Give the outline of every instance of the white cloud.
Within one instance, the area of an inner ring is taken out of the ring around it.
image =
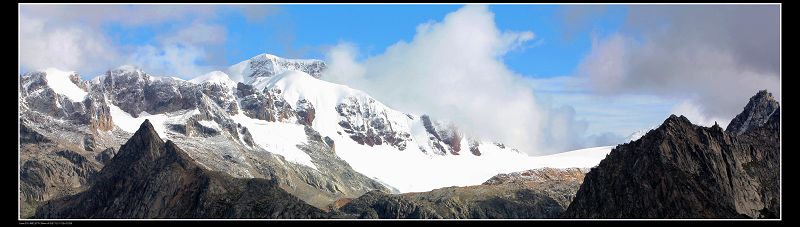
[[[159,43],[152,45],[144,45],[135,47],[133,53],[128,56],[126,64],[134,64],[154,74],[180,77],[185,78],[193,78],[204,74],[212,70],[213,68],[201,62],[210,60],[210,56],[219,55],[208,52],[213,47],[223,45],[226,38],[226,29],[222,26],[204,23],[199,21],[196,21],[188,26],[159,37]]]
[[[183,28],[182,28],[167,36],[161,38],[161,42],[165,44],[221,44],[225,42],[227,30],[223,26],[210,24],[198,21],[197,21]]]
[[[560,109],[543,109],[538,105],[531,87],[523,77],[509,70],[501,60],[501,56],[535,38],[531,31],[516,32],[499,30],[495,25],[493,13],[489,11],[487,6],[477,5],[469,5],[449,14],[440,22],[430,22],[419,25],[415,37],[409,42],[401,41],[387,48],[385,52],[359,62],[355,60],[357,49],[351,44],[341,44],[331,49],[327,55],[330,67],[323,79],[345,84],[365,91],[395,109],[421,114],[428,114],[436,118],[450,120],[469,132],[487,138],[498,139],[530,154],[544,154],[562,151],[574,144],[572,132],[585,130],[586,123],[574,120],[574,112],[567,107]]]
[[[84,72],[98,64],[107,64],[113,62],[118,54],[106,36],[89,27],[79,25],[63,26],[54,26],[50,21],[25,15],[20,15],[19,46],[20,50],[19,61],[22,66],[31,70],[43,69],[49,67],[54,67],[66,70],[79,70]]]
[[[136,52],[130,55],[126,62],[140,67],[144,69],[148,72],[154,73],[160,76],[172,76],[184,78],[191,78],[202,75],[211,69],[197,64],[197,62],[205,58],[206,54],[204,50],[195,46],[190,45],[172,44],[156,46],[147,45],[138,47]]]
[[[716,122],[721,128],[726,128],[731,119],[724,119],[720,118],[708,117],[705,115],[701,105],[697,105],[697,104],[690,100],[686,100],[679,103],[674,106],[672,113],[679,116],[682,115],[688,119],[694,124],[703,126],[708,127],[713,126]]]
[[[214,17],[219,7],[211,5],[149,5],[97,4],[93,5],[89,4],[76,5],[54,4],[47,4],[45,5],[22,5],[20,8],[21,12],[33,16],[57,19],[62,22],[74,22],[84,24],[91,26],[99,26],[108,23],[113,23],[128,26],[137,26],[158,24],[183,20],[190,18],[205,17]]]
[[[329,63],[326,73],[326,79],[337,82],[348,84],[357,83],[359,80],[364,78],[365,69],[362,65],[355,61],[358,50],[354,44],[348,43],[341,43],[327,51],[326,57]]]
[[[779,81],[779,9],[777,5],[731,6],[630,6],[625,28],[618,32],[595,42],[590,53],[584,58],[579,68],[579,75],[588,80],[596,92],[609,95],[628,94],[649,94],[677,100],[686,100],[674,110],[689,113],[700,122],[707,122],[713,119],[727,122],[740,112],[749,99],[759,90],[768,89],[780,100]]]

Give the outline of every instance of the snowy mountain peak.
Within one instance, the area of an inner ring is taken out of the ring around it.
[[[139,67],[132,65],[122,65],[110,71],[125,72],[143,72],[143,70]]]
[[[197,84],[210,83],[215,84],[219,84],[228,87],[232,87],[236,86],[236,82],[230,79],[229,75],[221,71],[213,71],[206,74],[197,77],[193,79],[189,80],[189,82]]]
[[[100,76],[101,78],[99,79],[103,79],[106,76],[116,77],[119,76],[132,77],[139,78],[143,79],[146,78],[150,79],[151,76],[145,72],[144,71],[144,70],[139,67],[131,65],[122,65],[120,66],[115,68],[107,71],[104,76]]]
[[[355,98],[361,100],[379,104],[383,108],[388,108],[381,103],[373,99],[367,94],[361,91],[353,89],[345,85],[336,84],[318,79],[307,73],[302,71],[292,70],[288,70],[270,78],[259,78],[253,82],[252,86],[259,90],[277,88],[283,92],[283,96],[289,103],[293,104],[302,99],[307,99],[313,103],[321,102],[315,106],[322,105],[322,101],[326,105],[331,105],[331,109],[335,109],[335,105],[349,98]]]
[[[278,56],[266,53],[264,53],[259,55],[252,57],[251,60],[254,59],[271,59],[275,60],[284,59]]]
[[[293,70],[302,71],[311,75],[316,78],[320,78],[322,71],[327,67],[323,61],[314,59],[287,59],[265,53],[253,57],[247,60],[238,63],[228,68],[227,72],[234,81],[240,82],[251,83],[260,77],[266,77],[268,78],[289,70]]]

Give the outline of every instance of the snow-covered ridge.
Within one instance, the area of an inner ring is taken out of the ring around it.
[[[298,124],[293,124],[278,122],[269,122],[264,120],[254,119],[248,117],[242,114],[231,116],[234,121],[248,128],[256,144],[269,152],[283,156],[288,161],[304,165],[313,169],[317,169],[310,156],[296,146],[306,142],[307,138],[303,126]]]
[[[75,102],[83,101],[88,93],[79,87],[73,82],[72,82],[69,77],[77,73],[73,71],[64,71],[54,68],[49,68],[44,70],[48,86],[55,92],[65,96],[71,100]]]

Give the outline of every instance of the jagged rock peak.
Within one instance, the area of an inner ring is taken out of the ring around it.
[[[676,116],[675,114],[671,114],[656,130],[667,130],[671,128],[678,128],[686,126],[692,126],[692,124],[689,119],[682,115],[680,116]]]
[[[778,110],[779,104],[767,90],[760,90],[757,94],[752,97],[744,108],[742,112],[735,117],[727,127],[725,131],[729,133],[740,135],[752,129],[754,129],[766,123],[770,116]]]
[[[117,156],[122,157],[131,158],[134,160],[146,157],[153,159],[155,159],[161,156],[163,150],[159,148],[164,146],[165,142],[161,139],[151,123],[147,118],[140,126],[138,130],[134,134],[121,148]]]
[[[724,132],[717,124],[709,128],[692,125],[685,117],[670,116],[654,133],[649,133],[637,141],[617,146],[600,164],[589,172],[562,218],[780,218],[779,170],[780,166],[780,131],[779,114],[755,114],[767,124],[744,123],[746,133],[739,135]],[[755,98],[740,116],[751,116],[754,109],[752,104],[767,99],[768,95],[762,93],[760,98]],[[750,121],[752,117],[744,117]]]

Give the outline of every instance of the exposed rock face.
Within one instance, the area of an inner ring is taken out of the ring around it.
[[[108,131],[113,129],[113,124],[108,107],[105,103],[105,98],[102,93],[96,92],[89,92],[87,96],[84,100],[72,100],[52,90],[48,85],[45,72],[31,72],[24,75],[20,78],[20,90],[22,111],[34,111],[76,124],[89,125],[91,130],[96,131]],[[88,90],[89,86],[87,82],[80,79],[78,74],[71,74],[70,80],[84,90]]]
[[[485,185],[496,185],[508,183],[518,183],[522,182],[537,183],[542,183],[550,181],[569,181],[582,183],[585,176],[589,169],[573,168],[567,168],[563,169],[544,167],[546,168],[535,169],[505,174],[497,174],[482,184]]]
[[[353,97],[351,97],[336,106],[336,111],[338,112],[340,121],[338,124],[342,127],[345,133],[349,134],[351,139],[362,145],[366,144],[369,146],[380,145],[385,143],[395,147],[402,151],[406,149],[406,143],[411,137],[409,133],[405,132],[398,132],[392,129],[392,123],[397,124],[390,121],[385,110],[376,109],[374,103],[377,102],[373,99],[366,100],[366,103]]]
[[[473,155],[480,156],[481,154],[479,147],[479,143],[477,141],[471,140],[469,142],[469,147],[470,151]]]
[[[422,115],[421,118],[426,131],[430,136],[429,140],[429,144],[433,150],[433,153],[438,154],[445,154],[449,153],[457,156],[461,150],[461,144],[462,136],[454,125],[450,123],[432,121],[428,115]],[[476,145],[470,148],[471,153],[479,156],[480,152]]]
[[[725,132],[740,135],[754,128],[764,124],[769,120],[771,115],[778,112],[779,104],[773,97],[772,94],[764,90],[760,90],[755,96],[751,97],[747,105],[745,106],[743,111],[734,118],[732,120],[728,125]]]
[[[110,162],[112,158],[116,155],[116,150],[113,148],[108,148],[104,150],[99,154],[95,157],[96,160],[104,165]]]
[[[31,129],[24,124],[19,124],[20,130],[20,143],[30,143],[32,144],[47,143],[51,141],[41,134]]]
[[[322,72],[326,69],[326,64],[322,61],[318,60],[304,59],[286,59],[268,54],[261,54],[232,66],[228,69],[228,73],[232,75],[238,75],[245,79],[253,80],[260,77],[271,77],[289,70],[293,70],[302,71],[311,75],[316,78],[320,78],[322,76]]]
[[[440,215],[445,218],[498,219],[512,219],[523,218],[527,219],[556,218],[565,210],[574,196],[583,180],[584,171],[576,168],[568,169],[558,169],[546,168],[525,171],[508,174],[501,174],[492,178],[482,185],[444,188],[422,193],[408,193],[407,195],[415,200],[432,207]]]
[[[662,125],[636,141],[620,145],[586,175],[583,184],[563,217],[568,218],[754,218],[772,218],[779,217],[780,126],[779,109],[773,111],[751,110],[753,112],[774,112],[764,125],[749,124],[748,130],[739,135],[725,132],[717,125],[710,128],[692,125],[685,117],[670,116]]]
[[[112,103],[132,116],[137,117],[144,112],[151,114],[157,114],[194,108],[200,100],[202,93],[200,89],[197,89],[197,85],[173,78],[168,78],[154,77],[146,73],[139,68],[131,66],[120,66],[122,67],[107,71],[104,76],[97,78],[99,85],[95,90],[106,93]]]
[[[280,90],[271,90],[265,89],[262,91],[257,91],[253,86],[240,83],[237,84],[237,96],[240,98],[241,108],[245,115],[251,118],[264,120],[272,122],[286,122],[296,118],[296,114],[289,104],[280,96]]]
[[[105,99],[102,94],[97,92],[92,92],[90,98],[84,99],[83,103],[87,110],[88,115],[87,117],[90,122],[90,129],[95,132],[102,131],[111,131],[114,127],[113,119],[112,119],[109,106],[104,103]]]
[[[308,126],[313,126],[313,121],[315,117],[315,110],[312,104],[305,99],[300,99],[297,103],[295,112],[296,111],[298,118],[298,123]]]
[[[391,195],[378,191],[371,191],[351,201],[340,208],[340,211],[345,213],[354,214],[356,218],[367,219],[439,219],[441,217],[428,207],[417,203],[401,195]]]
[[[235,93],[236,92],[235,87],[225,86],[228,84],[208,82],[200,84],[201,92],[211,99],[212,99],[214,103],[226,111],[229,115],[234,115],[238,114],[238,103],[234,101],[236,100]]]
[[[84,151],[78,146],[71,146],[67,144],[59,144],[21,123],[20,128],[21,139],[20,144],[20,203],[21,217],[26,218],[31,216],[40,203],[48,200],[77,193],[85,189],[103,165],[90,159],[91,153]]]
[[[86,191],[70,196],[50,201],[40,207],[36,213],[35,218],[319,218],[325,216],[320,210],[304,203],[300,200],[277,186],[276,182],[263,179],[239,179],[220,172],[211,171],[202,167],[171,141],[163,142],[158,136],[149,121],[145,121],[140,128],[120,150],[107,166],[100,172],[95,184]]]

